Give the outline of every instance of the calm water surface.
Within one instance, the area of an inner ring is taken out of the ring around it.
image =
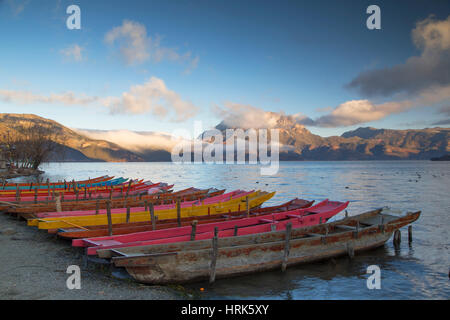
[[[356,256],[351,262],[346,258],[337,259],[336,263],[326,262],[288,268],[286,274],[277,271],[217,281],[211,288],[206,283],[190,284],[188,288],[199,292],[200,287],[206,288],[200,297],[206,299],[220,298],[253,299],[450,299],[449,261],[450,193],[450,163],[425,161],[354,161],[350,162],[283,162],[276,176],[261,176],[259,165],[212,165],[200,164],[180,165],[169,163],[53,163],[42,167],[47,172],[43,179],[82,179],[106,174],[134,178],[142,178],[176,184],[174,190],[194,186],[198,188],[256,189],[278,192],[266,205],[278,204],[296,197],[319,201],[327,198],[342,201],[350,200],[349,215],[357,214],[371,209],[388,206],[393,213],[417,210],[422,210],[422,215],[413,225],[413,243],[408,245],[406,228],[402,229],[402,241],[399,250],[394,249],[391,240],[382,248]],[[370,290],[366,288],[367,266],[377,264],[381,269],[381,290]],[[342,213],[335,218],[342,218]]]

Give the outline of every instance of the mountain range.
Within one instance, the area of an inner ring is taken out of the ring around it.
[[[420,160],[444,156],[450,153],[450,128],[434,128],[399,130],[364,127],[343,133],[341,136],[323,137],[314,134],[290,117],[286,116],[279,118],[273,128],[279,129],[280,149],[280,160],[284,161],[293,160]],[[35,124],[49,127],[55,134],[55,142],[64,146],[63,158],[60,154],[51,156],[53,161],[97,161],[120,162],[160,161],[171,161],[170,148],[176,143],[169,134],[150,132],[137,132],[125,130],[115,130],[109,131],[74,129],[68,128],[55,121],[30,114],[0,114],[0,143],[5,132],[15,133],[21,127]],[[215,128],[221,131],[234,128],[222,122]]]

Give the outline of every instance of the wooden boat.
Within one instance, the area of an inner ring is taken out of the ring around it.
[[[25,186],[15,186],[3,187],[3,185],[0,185],[0,195],[14,194],[18,192],[25,194],[28,192],[34,192],[35,188],[40,192],[47,192],[47,190],[64,191],[74,190],[88,188],[102,188],[110,186],[120,185],[128,180],[122,177],[118,178],[106,177],[98,181],[88,182],[83,183],[71,182],[61,182],[57,184],[43,183],[31,183]]]
[[[291,229],[241,236],[222,238],[215,237],[211,240],[203,240],[139,247],[99,250],[98,254],[101,258],[107,252],[113,256],[112,261],[116,267],[125,267],[129,274],[139,282],[153,284],[183,283],[208,279],[212,282],[217,279],[270,270],[281,269],[299,264],[313,262],[345,255],[352,256],[356,253],[382,246],[391,236],[393,232],[417,220],[420,215],[420,211],[397,216],[386,214],[380,209],[330,223],[322,224],[305,228]]]
[[[88,247],[86,251],[88,255],[95,255],[98,249],[107,248],[114,248],[157,244],[182,242],[190,240],[194,231],[195,233],[195,239],[201,240],[206,239],[212,239],[214,235],[214,228],[218,230],[217,236],[220,238],[261,233],[277,230],[283,230],[290,222],[294,228],[298,228],[318,224],[323,221],[324,222],[343,210],[348,206],[348,202],[338,202],[325,200],[315,206],[308,208],[268,214],[233,220],[205,224],[193,227],[182,227],[158,230],[121,235],[82,239],[74,239],[71,244],[76,247]]]
[[[64,182],[59,181],[57,182],[53,182],[47,181],[49,182],[33,183],[6,183],[0,184],[0,190],[16,190],[17,188],[26,190],[27,189],[35,188],[35,187],[47,189],[49,185],[53,187],[54,186],[58,186],[58,187],[66,185],[69,186],[75,185],[77,187],[85,187],[83,186],[101,182],[105,182],[113,179],[114,177],[107,176],[103,176],[95,178],[84,180]]]
[[[36,195],[39,197],[46,197],[51,195],[57,192],[65,196],[74,195],[81,192],[92,193],[110,192],[112,190],[120,191],[123,187],[123,189],[129,188],[133,190],[146,187],[154,183],[149,182],[145,182],[142,180],[131,180],[127,182],[127,179],[122,178],[118,178],[113,180],[107,181],[108,185],[99,185],[95,184],[91,186],[87,187],[79,188],[66,188],[62,187],[58,188],[53,187],[47,188],[41,188],[33,187],[32,189],[22,190],[0,190],[0,199],[10,198],[10,200],[15,200],[18,196],[23,201],[27,201],[27,197],[33,197]]]
[[[201,201],[196,200],[190,201],[183,201],[181,204],[181,208],[190,207],[193,205],[208,204],[212,204],[225,201],[234,199],[251,194],[254,191],[247,192],[239,190],[236,190],[229,193],[223,194],[218,196],[206,198]],[[39,218],[65,217],[70,216],[72,217],[77,216],[89,216],[101,214],[106,214],[106,210],[76,210],[78,211],[62,212],[49,212],[39,213],[35,215]],[[130,208],[130,212],[134,215],[137,215],[139,213],[146,213],[146,207],[141,206]],[[160,205],[154,208],[155,210],[159,211],[164,210],[171,209],[175,208],[175,203],[170,203],[168,204]],[[116,208],[110,211],[112,214],[125,213],[127,209],[122,207],[123,208]]]
[[[156,230],[178,227],[177,219],[167,219],[156,221],[154,226],[149,222],[142,222],[119,224],[112,225],[112,234],[117,235],[148,231],[153,230],[153,226]],[[68,239],[87,238],[106,236],[109,236],[109,228],[106,224],[102,226],[93,226],[82,228],[76,228],[60,229],[56,231],[59,237]],[[272,213],[282,212],[304,208],[308,208],[315,202],[296,198],[280,205],[261,208],[254,208],[249,211],[249,216],[253,216]],[[238,219],[247,217],[247,212],[245,210],[238,211],[224,214],[204,215],[205,216],[187,217],[181,218],[180,220],[182,226],[189,226],[195,219],[199,225],[200,224],[225,221],[233,219]]]
[[[246,205],[248,198],[248,204],[249,208],[257,207],[274,196],[275,192],[270,193],[257,191],[255,192],[249,192],[241,193],[236,197],[226,199],[222,201],[210,203],[208,200],[216,197],[206,199],[201,202],[195,201],[186,206],[180,208],[180,217],[195,216],[236,211],[240,211]],[[29,219],[27,223],[31,226],[38,226],[39,229],[55,229],[71,227],[82,227],[96,225],[103,225],[108,224],[107,214],[100,214],[73,216],[68,216],[45,218]],[[177,217],[177,208],[173,205],[166,205],[159,211],[155,206],[155,216],[158,220],[173,218]],[[142,210],[145,208],[138,208],[139,212],[131,213],[129,221],[134,222],[150,221],[150,216],[148,212]],[[126,223],[126,213],[111,213],[111,220],[112,224],[122,223]]]
[[[207,197],[211,197],[223,194],[226,190],[204,189],[189,188],[174,192],[165,188],[159,188],[159,191],[151,194],[139,195],[127,195],[125,191],[122,196],[110,198],[87,200],[82,198],[78,201],[69,200],[61,202],[61,210],[66,211],[89,210],[106,209],[106,202],[110,201],[111,208],[118,208],[144,206],[146,201],[155,205],[171,203],[178,199],[185,201],[201,200]],[[3,211],[16,214],[21,217],[26,218],[35,218],[37,213],[56,211],[56,201],[52,201],[51,203],[43,202],[35,204],[29,204],[21,207],[13,206],[5,207]]]
[[[97,208],[97,202],[105,204],[107,200],[115,201],[116,205],[120,207],[119,203],[124,204],[123,200],[140,199],[147,196],[157,197],[160,194],[168,192],[174,186],[163,183],[157,183],[155,184],[146,184],[136,188],[116,189],[112,189],[108,192],[102,192],[98,193],[86,192],[79,194],[65,196],[63,195],[60,197],[61,205],[78,208],[80,206],[84,203],[91,203],[90,209],[91,207]],[[0,206],[0,210],[11,213],[27,213],[36,214],[40,212],[45,212],[57,210],[56,205],[56,196],[52,194],[51,197],[35,197],[36,201],[28,202],[4,202],[4,206]]]

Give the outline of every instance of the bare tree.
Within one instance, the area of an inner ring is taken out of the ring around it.
[[[36,170],[41,163],[48,161],[55,152],[62,151],[62,145],[55,141],[62,140],[51,127],[37,124],[34,124],[30,126],[17,126],[14,128],[14,132],[7,131],[2,138],[5,157],[10,166],[12,165],[19,169],[31,169]]]

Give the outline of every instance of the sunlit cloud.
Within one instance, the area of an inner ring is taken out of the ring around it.
[[[98,105],[107,108],[111,114],[152,114],[161,119],[168,119],[169,121],[180,122],[184,121],[198,114],[199,108],[189,101],[182,99],[179,94],[168,88],[163,80],[152,76],[148,81],[140,85],[134,85],[120,96],[111,96],[105,97],[89,96],[85,94],[77,94],[72,92],[56,93],[52,93],[48,95],[34,93],[30,91],[20,90],[8,90],[0,89],[0,100],[7,103],[24,104],[52,104],[75,105],[85,106],[92,104]]]

